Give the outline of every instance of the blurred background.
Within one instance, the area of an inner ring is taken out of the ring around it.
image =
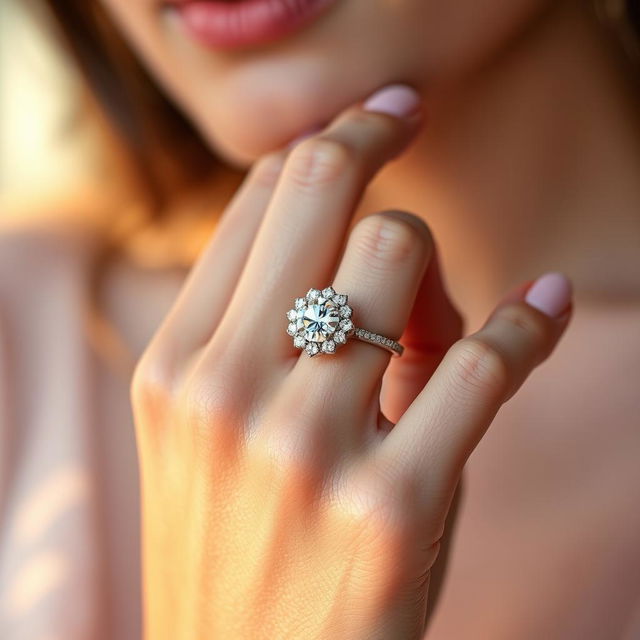
[[[0,211],[4,222],[13,217],[35,216],[53,209],[75,210],[84,199],[81,195],[91,191],[104,167],[104,158],[99,157],[101,145],[97,143],[98,134],[87,113],[83,113],[83,91],[82,84],[52,34],[45,14],[33,3],[16,0],[3,0],[0,4]],[[74,194],[74,203],[68,200],[70,192]]]
[[[243,173],[230,170],[218,171],[219,179],[209,185],[211,193],[205,198],[194,190],[199,206],[188,198],[183,202],[176,198],[170,205],[172,210],[185,208],[183,214],[161,216],[151,212],[136,190],[133,172],[123,173],[125,151],[90,94],[73,60],[60,43],[51,18],[38,0],[0,0],[0,224],[74,221],[98,226],[121,250],[129,253],[138,262],[147,266],[188,265],[192,263],[212,230],[217,216],[240,183]]]

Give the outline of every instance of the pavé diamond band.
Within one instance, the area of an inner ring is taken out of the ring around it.
[[[304,298],[296,298],[294,308],[287,312],[288,323],[287,332],[293,339],[294,346],[304,351],[311,357],[320,354],[333,354],[352,337],[387,350],[395,356],[401,356],[404,348],[396,341],[376,333],[355,326],[352,319],[352,308],[347,304],[348,295],[336,293],[331,286],[322,290],[310,289]]]

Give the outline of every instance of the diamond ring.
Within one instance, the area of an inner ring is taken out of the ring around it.
[[[293,339],[294,346],[304,351],[311,357],[320,354],[333,354],[352,337],[387,350],[395,356],[401,356],[404,348],[396,341],[381,335],[355,326],[351,318],[353,309],[347,304],[348,296],[344,294],[337,294],[331,286],[321,290],[311,288],[304,298],[296,298],[294,308],[287,312],[288,325],[287,332]]]

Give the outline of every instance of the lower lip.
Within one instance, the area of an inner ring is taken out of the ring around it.
[[[240,0],[233,2],[218,0],[186,0],[173,5],[180,16],[188,32],[201,43],[209,47],[219,49],[233,49],[258,45],[282,38],[307,25],[338,0]]]

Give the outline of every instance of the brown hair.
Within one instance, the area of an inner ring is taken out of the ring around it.
[[[92,0],[44,0],[60,28],[66,42],[93,95],[104,110],[116,135],[125,146],[140,186],[156,215],[161,215],[176,190],[196,186],[211,175],[220,163],[190,123],[158,87],[131,51],[105,14],[99,3]]]
[[[100,243],[94,254],[87,329],[89,341],[102,358],[128,376],[134,367],[134,356],[105,316],[101,302],[102,280],[106,267],[116,254],[124,252],[147,264],[166,267],[189,267],[209,236],[226,201],[241,182],[244,172],[226,166],[211,150],[188,120],[155,83],[137,59],[95,0],[41,0],[55,22],[86,83],[91,101],[107,119],[110,140],[115,137],[117,159],[125,161],[123,178],[132,189],[131,199],[101,226]]]

